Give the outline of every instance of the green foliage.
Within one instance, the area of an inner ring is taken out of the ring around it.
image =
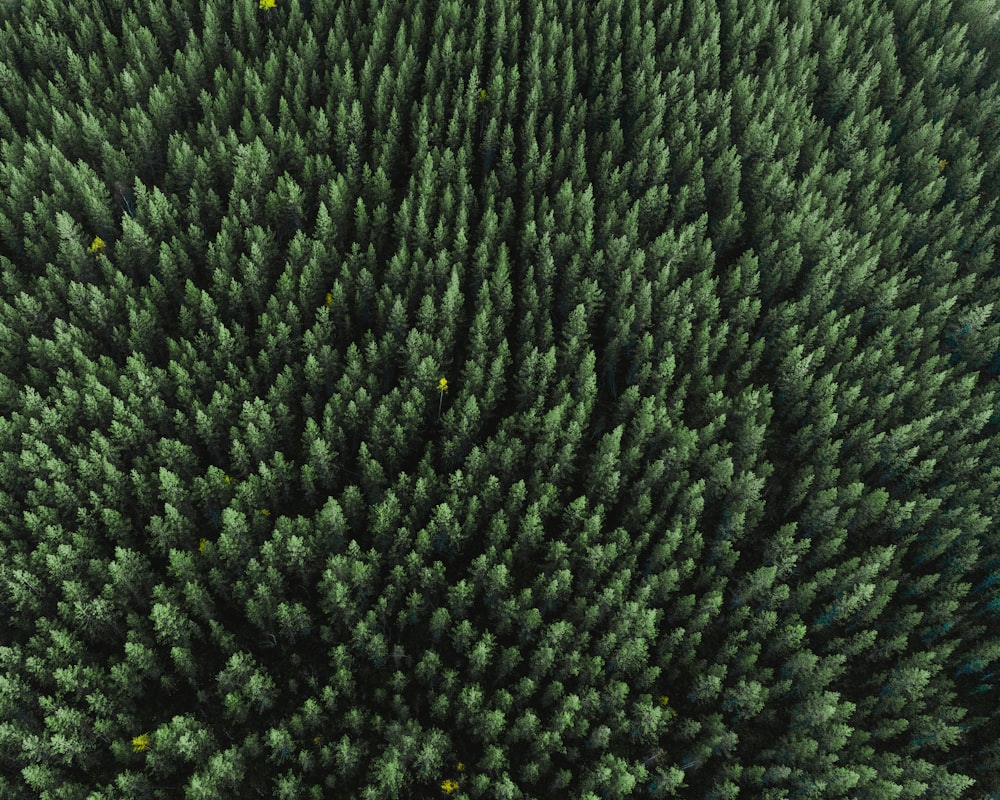
[[[0,797],[589,798],[970,798],[1000,794],[997,733],[998,417],[995,411],[1000,344],[994,245],[999,211],[1000,19],[982,0],[837,4],[694,2],[657,10],[600,1],[583,12],[528,4],[357,7],[306,0],[129,9],[112,0],[90,6],[0,2],[0,184],[0,634]]]

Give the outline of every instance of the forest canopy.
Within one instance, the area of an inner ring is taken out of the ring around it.
[[[0,644],[0,797],[22,800],[282,798],[600,800],[631,798],[953,800],[1000,799],[1000,307],[1000,10],[987,0],[522,0],[518,2],[254,0],[155,3],[0,1]]]

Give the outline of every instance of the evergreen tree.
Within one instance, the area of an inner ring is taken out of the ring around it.
[[[4,141],[0,206],[0,596],[0,795],[54,797],[347,796],[577,797],[970,798],[1000,793],[996,730],[997,503],[995,378],[1000,363],[994,262],[1000,180],[997,15],[983,2],[778,3],[598,4],[552,9],[543,4],[334,6],[309,0],[97,13],[28,0],[16,15],[0,2],[0,128]]]

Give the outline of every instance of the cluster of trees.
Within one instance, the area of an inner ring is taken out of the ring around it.
[[[567,798],[1000,798],[1000,402],[1000,294],[994,242],[1000,221],[1000,23],[984,0],[772,0],[670,3],[321,2],[132,4],[26,1],[0,12],[0,443],[0,798],[58,800],[113,798]]]

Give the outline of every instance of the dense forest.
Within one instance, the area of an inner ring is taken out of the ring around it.
[[[619,800],[625,798],[914,800],[1000,799],[1000,268],[1000,10],[986,0],[207,0],[0,0],[0,799]]]

